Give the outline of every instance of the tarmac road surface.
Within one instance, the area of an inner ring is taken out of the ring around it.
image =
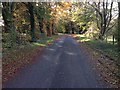
[[[90,58],[84,54],[82,50],[79,46],[77,42],[70,36],[62,36],[59,41],[55,41],[52,45],[46,47],[42,54],[36,61],[36,62],[30,65],[28,65],[20,71],[18,75],[17,75],[12,79],[6,82],[3,86],[3,88],[104,88],[108,87],[100,78],[98,74],[94,71],[91,65],[93,65],[89,62],[90,60]]]

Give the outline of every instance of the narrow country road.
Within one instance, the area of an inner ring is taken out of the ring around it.
[[[89,62],[90,60],[83,52],[76,41],[70,36],[62,36],[60,40],[51,45],[46,47],[42,55],[43,56],[38,57],[38,58],[35,63],[32,64],[27,66],[23,69],[21,70],[19,74],[15,76],[12,80],[7,81],[3,86],[3,88],[104,88],[108,86],[102,81],[98,75],[93,69],[91,66],[92,64]]]

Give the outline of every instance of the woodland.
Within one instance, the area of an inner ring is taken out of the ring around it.
[[[106,62],[110,62],[115,63],[116,70],[119,70],[115,74],[119,79],[120,75],[119,69],[120,65],[120,2],[1,2],[0,5],[2,12],[1,16],[4,22],[3,21],[2,32],[2,53],[3,59],[2,57],[3,67],[3,82],[7,80],[8,78],[12,76],[12,73],[17,72],[13,69],[16,68],[14,67],[19,68],[23,66],[23,64],[29,63],[31,59],[35,57],[38,53],[40,54],[45,46],[52,44],[54,41],[62,36],[66,35],[70,35],[74,37],[78,42],[82,42],[89,45],[85,47],[89,47],[98,52],[103,54],[105,57],[111,59]],[[11,66],[13,63],[17,65],[15,66]],[[109,65],[110,69],[113,66]],[[26,58],[30,58],[27,61]],[[10,76],[8,73],[11,72]]]

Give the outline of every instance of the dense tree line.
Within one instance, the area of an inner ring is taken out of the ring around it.
[[[118,15],[116,14],[112,15],[115,10],[115,8],[113,6],[114,2],[94,2],[90,3],[86,2],[85,3],[81,2],[77,3],[63,2],[38,2],[2,2],[2,14],[4,22],[3,35],[3,42],[7,42],[9,43],[8,47],[12,47],[14,43],[15,44],[19,44],[23,42],[24,41],[30,41],[34,42],[38,39],[45,36],[51,36],[57,33],[58,32],[66,33],[70,33],[75,34],[73,33],[83,34],[89,32],[91,33],[92,31],[92,36],[94,37],[98,37],[98,39],[104,40],[108,33],[113,32],[113,30],[116,26],[117,21],[115,17]],[[116,33],[111,34],[114,35],[117,40],[118,37],[118,43],[119,41],[119,35],[116,34]],[[119,23],[119,17],[118,19],[118,25]],[[115,33],[116,31],[117,30],[114,30]],[[94,34],[95,32],[95,36]]]
[[[46,36],[51,36],[58,32],[57,31],[56,28],[58,27],[57,24],[61,18],[62,17],[66,17],[67,15],[67,13],[66,12],[62,13],[64,10],[68,10],[70,7],[70,3],[68,2],[65,3],[61,2],[27,2],[2,2],[2,14],[4,22],[3,33],[3,42],[7,42],[8,44],[5,46],[12,47],[14,43],[15,44],[19,44],[22,43],[22,42],[27,40],[27,42],[30,41],[34,42],[41,37]],[[9,38],[6,38],[7,37]]]

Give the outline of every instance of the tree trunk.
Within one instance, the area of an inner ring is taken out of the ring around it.
[[[14,2],[2,2],[3,7],[2,10],[2,14],[4,22],[4,26],[5,32],[9,33],[10,36],[9,37],[7,42],[9,42],[10,46],[10,47],[14,46],[14,45],[17,41],[16,42],[17,38],[17,35],[16,30],[14,24],[13,16],[13,12]],[[3,36],[3,38],[4,38],[4,37]]]
[[[4,22],[4,32],[8,33],[9,32],[11,31],[9,27],[9,23],[7,18],[8,18],[6,14],[9,13],[9,12],[6,7],[5,4],[6,3],[1,3],[3,4],[2,13],[3,18]]]
[[[100,31],[99,38],[99,39],[104,40],[104,36],[106,32],[112,28],[112,26],[110,26],[112,19],[113,15],[112,17],[113,3],[112,1],[110,4],[110,9],[107,1],[106,3],[104,2],[97,2],[99,3],[93,2],[95,3],[90,5],[95,9],[96,13],[97,26]],[[101,5],[102,8],[100,8]]]
[[[34,42],[36,41],[35,32],[35,24],[34,13],[33,9],[34,11],[34,8],[31,2],[28,2],[28,8],[30,16],[30,20],[31,30],[31,41]]]
[[[100,40],[104,40],[104,33],[103,35],[101,31],[99,34],[99,38]]]
[[[107,42],[107,34],[105,38],[106,40],[106,44]]]
[[[47,22],[46,26],[47,25],[46,27],[47,31],[47,36],[51,36],[50,28],[51,30],[50,26],[50,22]]]
[[[11,7],[12,3],[11,5],[7,2],[3,2],[2,4],[3,6],[2,11],[3,21],[4,19],[5,31],[7,32],[11,32],[11,27],[13,24],[13,19]]]
[[[40,33],[44,33],[43,28],[43,23],[44,22],[40,21],[39,22]]]
[[[119,58],[120,61],[120,2],[118,2],[118,8],[119,12],[118,19],[118,41],[117,39],[118,43],[118,48],[119,56],[118,54]],[[120,63],[120,62],[119,61],[119,63]]]
[[[119,14],[118,17],[118,37],[117,35],[118,39],[117,37],[118,41],[117,39],[118,45],[118,65],[119,63],[118,69],[119,67],[118,72],[119,77],[120,75],[120,2],[118,2],[118,11],[119,9],[118,14]],[[120,78],[118,82],[119,84],[120,82]]]
[[[55,35],[55,30],[54,23],[52,23],[52,35]]]
[[[113,34],[113,46],[115,43],[115,38]]]

